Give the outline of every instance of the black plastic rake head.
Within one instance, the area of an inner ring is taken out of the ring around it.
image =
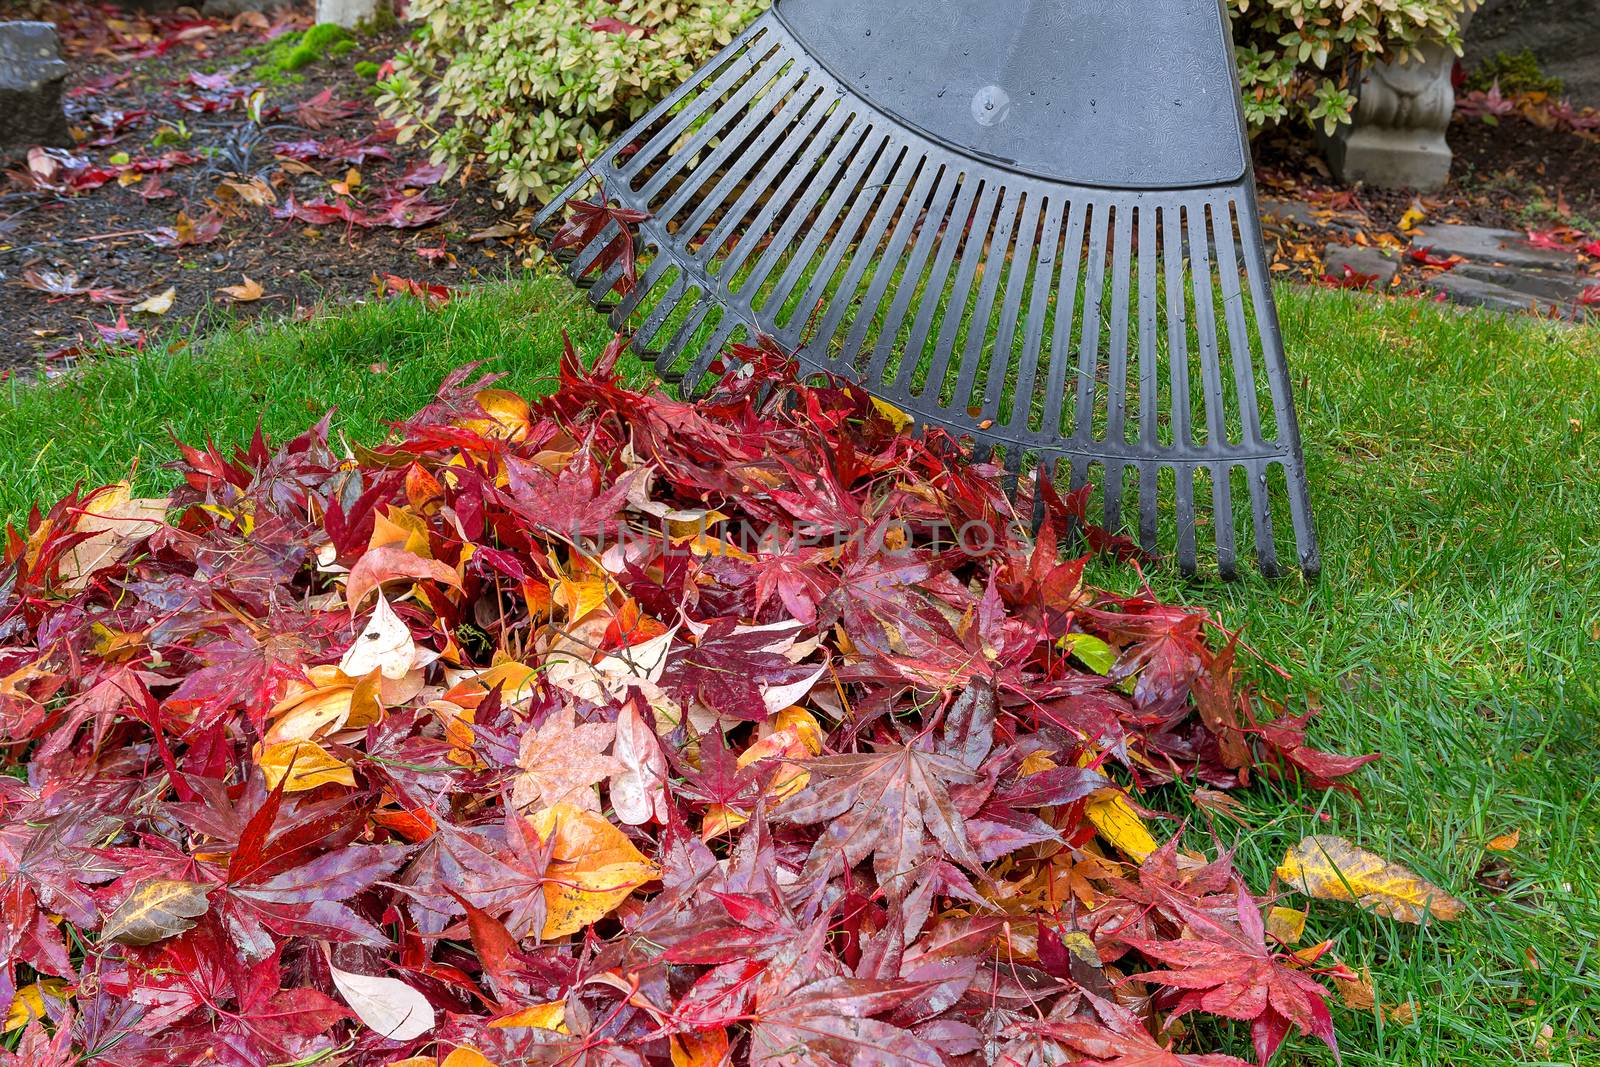
[[[1260,569],[1277,575],[1281,539],[1309,576],[1320,569],[1295,413],[1260,235],[1226,16],[1218,0],[1166,0],[1091,5],[1077,0],[783,0],[614,144],[540,216],[547,236],[569,202],[588,195],[629,214],[591,217],[579,246],[559,253],[568,271],[667,377],[696,392],[728,345],[768,336],[796,354],[803,369],[846,375],[922,422],[944,426],[1004,467],[1012,491],[1025,474],[1100,486],[1107,527],[1122,527],[1124,507],[1137,513],[1137,537],[1148,551],[1172,550],[1185,573],[1198,568],[1202,526],[1225,578],[1236,572],[1238,530],[1252,530]],[[1272,513],[1287,503],[1294,548]]]

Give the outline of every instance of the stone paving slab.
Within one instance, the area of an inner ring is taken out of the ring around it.
[[[1525,235],[1514,231],[1459,224],[1428,225],[1413,238],[1413,248],[1430,248],[1438,256],[1459,255],[1468,260],[1481,263],[1503,263],[1511,266],[1575,270],[1577,263],[1576,258],[1567,252],[1536,247],[1528,243]]]
[[[1354,274],[1373,278],[1372,286],[1383,290],[1391,285],[1399,273],[1401,265],[1397,259],[1373,248],[1330,244],[1325,250],[1323,256],[1324,274],[1335,279],[1343,278],[1347,269]]]

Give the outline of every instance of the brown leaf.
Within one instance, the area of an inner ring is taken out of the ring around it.
[[[1351,901],[1382,916],[1419,925],[1426,914],[1445,921],[1457,919],[1465,908],[1464,903],[1405,868],[1336,836],[1317,835],[1306,838],[1290,850],[1277,870],[1278,876],[1297,890],[1317,899]]]
[[[353,616],[372,592],[388,582],[402,580],[435,582],[460,589],[461,579],[453,568],[440,561],[425,558],[403,548],[391,546],[372,548],[362,555],[351,569],[346,581],[346,600]]]
[[[553,710],[538,730],[528,730],[522,737],[518,760],[521,770],[514,782],[512,800],[518,810],[562,804],[597,813],[600,808],[594,785],[610,776],[627,770],[625,764],[603,753],[614,737],[616,726],[610,723],[577,723],[575,711],[569,703]]]
[[[61,590],[76,593],[86,588],[93,573],[116,560],[129,543],[149,535],[157,525],[164,525],[169,498],[132,498],[128,482],[121,482],[92,497],[78,518],[75,531],[92,535],[69,552],[63,559],[59,573]]]
[[[105,939],[128,945],[149,945],[191,929],[195,924],[193,920],[204,914],[209,906],[206,886],[197,883],[178,880],[156,879],[139,884],[106,921],[101,933]]]
[[[251,302],[261,299],[264,294],[264,290],[260,283],[245,275],[241,284],[237,285],[220,287],[218,291],[228,296],[235,302]]]

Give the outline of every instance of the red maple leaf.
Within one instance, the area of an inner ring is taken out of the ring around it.
[[[1266,946],[1262,916],[1254,899],[1242,886],[1238,887],[1237,924],[1217,920],[1214,914],[1179,904],[1191,936],[1179,940],[1157,941],[1127,937],[1123,940],[1146,955],[1173,968],[1139,973],[1136,979],[1183,991],[1173,1012],[1173,1019],[1196,1010],[1250,1022],[1259,1064],[1268,1064],[1292,1024],[1300,1033],[1317,1036],[1338,1054],[1324,988]]]

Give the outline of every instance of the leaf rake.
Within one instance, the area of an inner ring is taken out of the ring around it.
[[[1117,529],[1133,510],[1142,547],[1173,552],[1183,573],[1198,569],[1202,525],[1219,573],[1236,576],[1239,529],[1252,530],[1259,569],[1278,575],[1281,531],[1272,512],[1287,502],[1295,557],[1308,577],[1320,570],[1298,427],[1260,232],[1226,14],[1219,0],[1166,0],[1090,6],[1074,0],[875,0],[783,0],[632,127],[541,213],[537,228],[550,240],[569,205],[589,215],[568,226],[557,258],[619,329],[632,328],[638,350],[691,395],[714,381],[729,346],[769,337],[796,355],[804,371],[845,375],[921,422],[947,427],[1000,467],[1013,493],[1026,475],[1099,486],[1106,527]]]

